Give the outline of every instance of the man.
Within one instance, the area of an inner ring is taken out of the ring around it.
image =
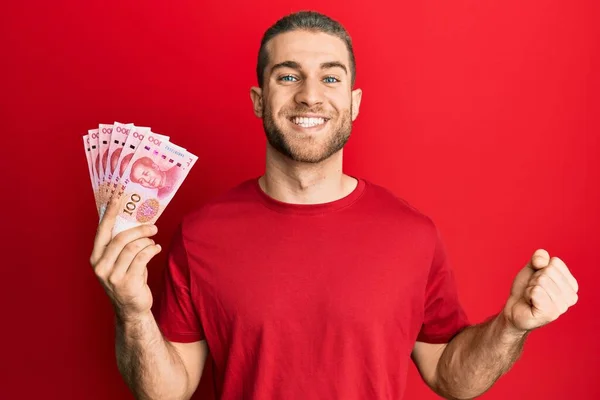
[[[470,324],[459,303],[454,280],[439,232],[431,219],[380,186],[342,173],[342,151],[359,111],[362,91],[354,89],[355,65],[350,38],[342,26],[320,13],[303,12],[284,17],[266,32],[261,44],[257,70],[259,86],[250,90],[255,114],[262,119],[268,141],[265,175],[247,181],[186,216],[173,241],[166,270],[166,289],[155,319],[151,311],[152,297],[146,282],[148,261],[161,250],[150,238],[157,232],[155,226],[142,226],[125,231],[110,241],[110,229],[118,211],[112,203],[99,227],[91,262],[115,306],[117,321],[117,361],[123,377],[137,397],[147,399],[188,399],[197,387],[209,349],[215,363],[215,390],[218,399],[399,399],[403,396],[409,358],[415,363],[425,382],[441,397],[460,399],[472,398],[486,391],[517,360],[528,332],[555,319],[577,301],[578,284],[564,263],[540,248],[516,277],[504,310],[480,325]]]

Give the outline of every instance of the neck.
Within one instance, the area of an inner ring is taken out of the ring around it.
[[[352,192],[357,184],[356,179],[344,174],[342,170],[343,158],[343,149],[336,153],[327,159],[317,164],[297,162],[288,158],[280,153],[267,143],[267,151],[265,175],[258,180],[263,191],[272,198],[286,203],[299,204],[319,204],[333,201],[343,198]]]

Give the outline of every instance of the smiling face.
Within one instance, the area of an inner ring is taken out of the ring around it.
[[[350,136],[353,122],[357,117],[362,93],[359,89],[352,91],[348,51],[343,41],[335,36],[320,32],[297,30],[276,35],[268,44],[269,62],[264,71],[264,81],[263,88],[252,88],[252,98],[256,115],[263,118],[263,124],[268,141],[276,150],[295,161],[311,163],[319,163],[342,149]]]

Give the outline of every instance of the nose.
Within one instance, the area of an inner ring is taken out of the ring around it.
[[[298,91],[295,96],[295,101],[304,105],[309,108],[319,104],[322,104],[323,100],[322,86],[318,80],[312,79],[307,78],[299,87]]]

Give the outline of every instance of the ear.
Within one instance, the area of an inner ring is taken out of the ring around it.
[[[251,96],[251,99],[253,103],[254,112],[257,117],[262,118],[263,114],[263,106],[262,89],[259,87],[252,87],[250,92]]]
[[[359,113],[359,110],[362,97],[362,90],[360,89],[355,89],[352,93],[352,111],[351,109],[352,117],[352,121],[354,121],[357,117]]]

